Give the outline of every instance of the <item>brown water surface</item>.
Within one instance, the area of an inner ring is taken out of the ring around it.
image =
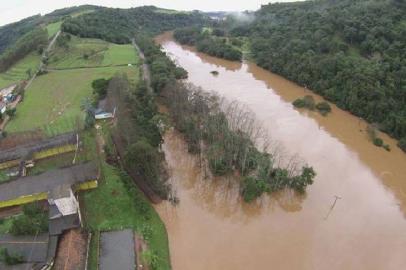
[[[176,61],[189,72],[189,81],[207,90],[211,90],[228,99],[242,102],[251,109],[272,138],[283,145],[286,156],[297,155],[315,168],[318,174],[313,185],[308,187],[306,196],[300,197],[288,192],[269,197],[265,196],[251,205],[244,204],[238,194],[238,187],[233,179],[206,179],[201,174],[194,157],[188,154],[181,136],[172,130],[166,134],[164,148],[172,176],[171,181],[181,203],[175,208],[167,203],[160,204],[157,208],[168,229],[173,270],[230,270],[265,269],[292,270],[313,269],[349,270],[353,269],[380,270],[397,270],[406,269],[406,155],[396,147],[396,142],[384,134],[379,134],[392,148],[391,153],[376,147],[368,140],[365,130],[367,123],[334,106],[331,114],[325,118],[314,112],[298,111],[290,104],[294,99],[312,93],[247,61],[241,64],[210,57],[175,43],[169,35],[161,35],[157,40]],[[336,195],[340,197],[333,210],[329,213]],[[209,73],[214,70],[219,71],[218,77]],[[316,100],[322,100],[319,96],[313,95]]]

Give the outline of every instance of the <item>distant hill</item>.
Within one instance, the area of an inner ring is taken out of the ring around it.
[[[43,16],[37,15],[24,19],[18,22],[13,23],[0,27],[0,54],[2,54],[5,50],[16,42],[20,38],[24,35],[33,30],[40,25],[45,24],[59,20],[66,16],[87,10],[95,10],[99,8],[99,7],[88,5],[84,5],[82,6],[78,6],[56,10],[54,12],[47,14]]]
[[[121,44],[130,42],[131,37],[137,32],[141,32],[155,34],[180,27],[203,24],[209,20],[209,17],[200,12],[179,12],[171,10],[160,9],[153,6],[145,6],[129,9],[122,9],[104,8],[88,14],[73,18],[67,19],[62,26],[63,31],[82,37],[99,38],[107,41]]]
[[[251,44],[252,59],[259,65],[311,89],[337,104],[337,105],[370,122],[378,124],[379,128],[406,142],[406,3],[401,0],[319,0],[302,2],[267,4],[255,13],[255,19],[252,23],[234,28],[231,33],[237,36],[248,36]]]

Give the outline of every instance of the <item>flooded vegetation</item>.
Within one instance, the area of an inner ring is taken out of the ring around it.
[[[198,158],[189,154],[184,138],[172,130],[165,135],[163,148],[171,173],[170,183],[180,201],[176,207],[168,203],[161,203],[157,208],[168,229],[173,268],[178,270],[189,269],[266,269],[271,266],[280,269],[400,269],[406,264],[404,253],[406,246],[406,155],[396,146],[397,142],[384,134],[378,134],[391,148],[390,152],[375,146],[369,140],[366,123],[333,105],[327,117],[321,116],[320,112],[294,108],[291,102],[306,95],[311,95],[316,103],[323,102],[322,98],[299,86],[248,62],[240,63],[218,59],[197,52],[190,47],[180,46],[166,34],[156,39],[178,64],[188,71],[190,82],[206,90],[212,91],[227,100],[240,102],[252,111],[272,140],[280,142],[280,153],[287,157],[294,156],[313,166],[317,174],[313,185],[309,186],[305,195],[297,195],[290,191],[282,191],[269,197],[263,196],[250,204],[244,203],[239,194],[240,190],[232,176],[208,178],[201,169]],[[211,70],[218,70],[218,77],[211,74]]]

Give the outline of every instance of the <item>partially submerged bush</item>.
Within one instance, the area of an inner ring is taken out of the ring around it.
[[[299,108],[306,108],[310,110],[314,110],[315,108],[315,103],[314,99],[311,95],[307,95],[302,98],[300,98],[296,99],[292,104],[296,107]]]
[[[331,107],[328,102],[323,101],[316,104],[316,109],[324,116],[331,112]]]

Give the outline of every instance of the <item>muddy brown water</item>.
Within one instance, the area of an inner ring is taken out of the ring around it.
[[[276,269],[280,270],[325,269],[340,270],[344,269],[393,270],[406,269],[406,155],[396,147],[396,142],[384,134],[379,134],[392,148],[391,153],[376,147],[368,140],[365,130],[367,123],[334,106],[329,117],[322,117],[317,113],[296,110],[290,102],[311,92],[274,74],[264,70],[249,62],[237,63],[219,59],[195,52],[192,48],[181,46],[174,42],[167,33],[156,39],[176,62],[189,72],[189,81],[207,90],[211,90],[228,99],[240,101],[251,109],[272,138],[280,142],[287,155],[297,155],[315,168],[318,174],[313,185],[308,187],[306,196],[299,197],[287,191],[270,197],[266,196],[249,205],[243,203],[238,195],[238,186],[232,177],[225,179],[206,179],[202,174],[194,157],[188,154],[181,136],[173,131],[167,132],[163,146],[172,176],[170,180],[180,200],[180,205],[174,207],[167,203],[158,204],[157,209],[168,230],[173,270],[219,270]],[[218,77],[209,73],[214,70],[219,71]],[[331,211],[336,196],[340,197]],[[316,100],[322,100],[319,96],[313,94]]]

